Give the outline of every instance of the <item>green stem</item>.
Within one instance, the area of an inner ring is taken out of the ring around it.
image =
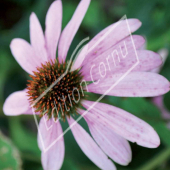
[[[137,169],[140,170],[152,170],[158,166],[163,162],[167,160],[170,156],[170,148],[167,148],[165,149],[156,156],[143,166]]]

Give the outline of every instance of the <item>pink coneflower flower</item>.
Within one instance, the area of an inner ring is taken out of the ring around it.
[[[103,82],[99,83],[96,89],[96,84],[92,83],[87,85],[87,88],[83,87],[80,100],[76,103],[73,99],[72,93],[75,87],[80,90],[80,84],[82,80],[88,81],[92,81],[89,73],[89,69],[94,63],[98,64],[102,59],[104,53],[113,48],[113,49],[123,40],[128,43],[130,39],[128,34],[124,28],[123,23],[120,29],[116,29],[113,35],[108,38],[104,38],[92,52],[86,54],[88,46],[89,48],[110,29],[114,24],[105,29],[89,42],[83,49],[74,63],[68,68],[69,72],[46,94],[33,106],[36,113],[43,117],[40,121],[39,128],[42,133],[42,139],[47,147],[52,141],[63,133],[59,120],[59,116],[61,121],[67,119],[70,126],[74,124],[71,130],[77,143],[83,151],[100,169],[113,170],[117,168],[109,158],[122,165],[127,165],[131,160],[132,155],[128,140],[144,147],[155,148],[159,146],[160,140],[157,134],[152,127],[140,119],[121,109],[104,103],[97,103],[84,117],[89,127],[92,137],[72,118],[73,113],[78,113],[82,116],[84,111],[81,106],[87,109],[95,103],[86,100],[85,91],[102,94],[116,81],[118,76],[124,72],[126,68],[131,66],[133,62],[129,59],[126,63],[120,63],[119,67],[112,70],[113,75],[110,79],[111,74],[106,75]],[[35,14],[33,12],[30,17],[30,34],[31,44],[19,38],[12,40],[10,47],[13,55],[22,68],[31,75],[32,80],[30,80],[27,89],[13,93],[6,99],[3,109],[6,115],[32,114],[31,105],[44,91],[64,73],[67,67],[66,57],[71,43],[81,23],[90,3],[90,0],[82,0],[76,10],[71,20],[61,34],[62,10],[62,2],[58,0],[52,3],[47,13],[46,20],[46,26],[45,35]],[[107,95],[133,97],[148,97],[161,95],[169,91],[169,82],[161,75],[147,71],[159,66],[162,62],[158,54],[150,51],[142,50],[138,50],[138,54],[140,62],[138,66],[129,74],[113,89]],[[47,152],[43,152],[40,139],[38,137],[38,142],[39,146],[42,151],[42,165],[45,170],[53,170],[60,169],[62,165],[64,157],[64,140],[62,136]],[[132,33],[136,31],[142,23],[136,19],[129,19],[128,22]],[[137,35],[133,37],[137,50],[143,45],[144,39]],[[44,112],[48,118],[47,124],[54,125],[50,132],[46,130],[43,113]],[[93,69],[93,77],[95,81],[99,80],[99,76],[96,69]],[[58,57],[56,60],[56,52],[58,44]],[[65,102],[67,106],[67,110],[64,106]]]

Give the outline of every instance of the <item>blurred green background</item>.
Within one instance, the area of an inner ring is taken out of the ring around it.
[[[0,3],[0,95],[0,170],[18,170],[22,169],[27,170],[40,170],[42,169],[40,157],[40,151],[37,145],[37,131],[33,117],[34,116],[28,116],[8,117],[4,115],[2,108],[4,101],[8,95],[15,91],[24,89],[26,86],[26,81],[28,77],[27,73],[23,70],[15,60],[10,52],[9,45],[12,39],[18,37],[23,38],[29,41],[29,16],[33,10],[37,15],[43,27],[46,13],[48,8],[52,2],[52,0],[1,0]],[[139,34],[145,36],[147,40],[147,49],[154,51],[157,51],[162,48],[170,49],[170,0],[110,0],[92,0],[90,7],[76,36],[71,46],[70,52],[72,52],[77,44],[84,38],[88,36],[92,38],[99,32],[106,27],[119,19],[126,14],[128,18],[139,18],[142,22],[142,27],[134,34]],[[146,121],[154,127],[158,133],[161,139],[161,144],[159,148],[155,149],[149,149],[141,147],[135,144],[131,144],[133,155],[132,162],[126,167],[116,165],[119,170],[170,170],[170,131],[167,127],[167,124],[170,120],[163,119],[159,110],[152,103],[150,99],[140,98],[119,98],[106,96],[103,101],[124,109],[130,112]],[[65,158],[62,170],[96,170],[98,169],[83,153],[79,148],[70,131],[65,136],[65,143],[66,147]],[[63,0],[63,28],[67,24],[79,2],[79,0]],[[170,55],[160,73],[170,80]],[[164,98],[164,103],[170,112],[170,93],[167,93]],[[82,119],[81,124],[88,132],[88,127]],[[91,95],[90,97],[94,100],[99,96]]]

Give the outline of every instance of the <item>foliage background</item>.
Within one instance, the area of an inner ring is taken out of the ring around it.
[[[37,145],[37,130],[34,121],[33,116],[28,116],[8,117],[4,115],[2,108],[4,101],[8,95],[15,91],[24,89],[26,86],[26,81],[28,77],[27,73],[20,67],[13,57],[10,51],[9,45],[12,39],[18,37],[23,38],[29,41],[29,16],[33,10],[37,15],[44,29],[44,21],[47,10],[52,1],[53,0],[1,0],[0,3],[0,170],[10,169],[11,170],[18,170],[22,169],[27,170],[41,170],[42,168],[40,160],[40,152]],[[143,24],[142,27],[134,34],[139,34],[147,37],[147,48],[150,50],[157,51],[162,48],[166,48],[170,51],[170,1],[166,0],[152,0],[148,1],[144,0],[92,0],[89,10],[72,44],[70,52],[72,52],[77,44],[84,38],[88,36],[93,37],[105,27],[120,19],[125,13],[128,18],[137,18],[141,20]],[[119,170],[166,170],[170,169],[170,131],[167,127],[168,120],[163,119],[159,110],[151,103],[150,99],[140,98],[119,98],[106,96],[102,101],[122,108],[145,120],[153,126],[161,137],[161,144],[159,148],[155,149],[149,149],[141,147],[135,144],[131,144],[133,155],[132,162],[126,167],[116,165]],[[97,170],[98,168],[85,156],[76,143],[70,131],[65,136],[66,151],[65,158],[62,170]],[[63,28],[67,24],[80,0],[63,0]],[[169,56],[161,72],[166,78],[170,80],[170,56]],[[164,98],[164,102],[167,108],[170,110],[170,93],[167,93]],[[79,123],[88,131],[88,127],[83,120]],[[93,95],[90,96],[94,101],[97,96]]]

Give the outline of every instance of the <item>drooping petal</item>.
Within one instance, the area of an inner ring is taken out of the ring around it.
[[[58,53],[59,61],[60,63],[65,61],[67,54],[68,51],[72,41],[82,21],[85,15],[91,0],[81,0],[81,1],[78,6],[72,17],[72,18],[64,29],[61,35],[61,36],[58,48]]]
[[[98,117],[98,121],[103,122],[104,125],[105,123],[105,126],[109,127],[114,130],[114,132],[128,140],[132,142],[136,142],[139,145],[150,148],[155,148],[159,146],[160,142],[159,136],[157,134],[153,128],[148,124],[147,123],[122,109],[109,105],[108,104],[100,103],[95,104],[94,102],[89,101],[85,101],[84,100],[83,105],[88,110],[91,106],[90,113],[94,114]]]
[[[36,67],[40,66],[41,62],[36,55],[35,51],[34,50],[29,43],[22,39],[18,38],[14,39],[13,39],[10,45],[10,48],[12,53],[16,60],[24,70],[30,74],[33,74],[32,71],[35,71]]]
[[[116,74],[112,75],[112,77],[104,79],[101,78],[97,85],[93,83],[89,85],[88,86],[88,91],[91,92],[100,94],[104,94],[116,96],[129,97],[147,97],[158,96],[167,93],[169,90],[169,82],[167,79],[160,75],[155,73],[147,72],[133,72],[126,75],[121,81],[120,78],[125,74]],[[118,83],[118,84],[115,83],[119,82]]]
[[[97,56],[106,51],[114,45],[118,43],[125,38],[131,33],[135,31],[141,26],[141,22],[139,20],[135,19],[129,19],[125,20],[121,20],[109,26],[102,31],[93,38],[89,43],[89,47],[91,47],[89,50],[88,54],[85,59],[83,63],[84,64],[88,63],[88,62]],[[128,27],[129,25],[130,29],[129,31]]]
[[[32,47],[33,47],[37,57],[38,57],[40,61],[44,61],[43,62],[48,60],[47,56],[47,52],[45,46],[45,39],[42,28],[36,15],[34,14],[36,13],[32,13],[30,17],[30,39]]]
[[[90,63],[90,62],[86,65],[84,65],[81,71],[83,72],[84,77],[86,81],[92,81],[91,75],[95,80],[96,80],[100,79],[101,75],[105,75],[105,79],[106,77],[110,77],[116,73],[125,73],[133,67],[136,62],[137,64],[137,58],[138,55],[139,63],[131,72],[146,71],[148,71],[161,65],[162,64],[162,60],[159,54],[156,53],[151,51],[145,50],[140,50],[135,52],[137,52],[137,57],[136,55],[136,53],[132,53],[128,51],[130,51],[127,46],[127,48],[128,54],[125,59],[121,58],[119,59],[121,60],[116,62],[118,63],[115,63],[116,59],[111,56],[108,57],[109,54],[111,54],[111,52],[107,55],[103,55]],[[104,63],[104,66],[102,67],[99,66],[101,65],[99,64]]]
[[[27,95],[26,90],[22,90],[24,91],[19,91],[15,92],[8,96],[8,97],[5,101],[5,102],[3,106],[3,111],[6,115],[10,116],[14,116],[24,114],[33,114],[31,110],[31,109],[28,99]]]
[[[81,68],[83,62],[86,56],[88,49],[88,44],[84,46],[81,52],[80,52],[75,60],[71,69],[71,71],[73,71],[77,69]]]
[[[46,23],[45,21],[46,28],[45,32],[46,46],[48,53],[48,58],[54,60],[56,57],[56,53],[58,41],[61,33],[62,21],[62,4],[61,0],[55,0],[51,5],[47,13],[46,18]]]
[[[131,161],[132,155],[129,143],[123,138],[118,135],[111,129],[105,125],[102,121],[98,120],[98,119],[97,115],[93,114],[92,114],[89,112],[83,116],[85,119],[89,127],[91,133],[93,137],[98,144],[105,153],[116,162],[119,164],[124,165],[126,165]],[[78,112],[78,114],[79,112],[82,116],[85,111],[79,109]]]
[[[91,161],[97,165],[100,169],[107,170],[113,170],[117,168],[114,165],[107,157],[94,141],[86,131],[76,122],[75,122],[73,118],[69,118],[71,119],[67,119],[74,137],[78,144],[82,150]]]
[[[47,121],[46,118],[42,118],[40,121],[39,126],[39,133],[38,142],[39,146],[42,151],[41,159],[44,170],[58,170],[61,168],[64,158],[64,154],[65,150],[64,145],[64,140],[62,135],[60,138],[60,134],[61,136],[63,132],[59,121],[56,121],[56,123],[51,119]],[[56,142],[54,141],[57,140]],[[44,145],[44,150],[43,148]]]

